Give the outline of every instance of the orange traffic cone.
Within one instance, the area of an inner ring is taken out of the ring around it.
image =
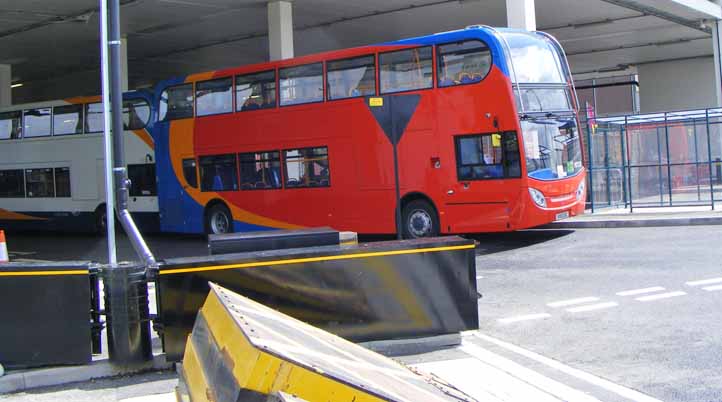
[[[9,261],[9,257],[7,249],[5,235],[3,230],[0,230],[0,263],[10,262]]]

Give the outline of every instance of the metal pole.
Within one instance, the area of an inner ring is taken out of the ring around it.
[[[668,183],[669,205],[671,206],[673,205],[672,194],[672,177],[671,164],[672,162],[670,153],[668,123],[667,118],[667,114],[665,111],[665,139],[666,147],[667,163]]]
[[[113,158],[112,141],[110,127],[110,95],[109,80],[108,41],[108,10],[106,0],[100,0],[101,16],[101,55],[102,87],[104,126],[104,154],[106,206],[106,223],[108,247],[108,264],[112,266],[117,266],[116,244],[115,233],[114,205],[115,201],[113,191],[114,187],[113,178]]]
[[[710,191],[711,203],[711,209],[713,210],[715,209],[714,198],[714,188],[712,163],[711,140],[709,114],[709,108],[705,112],[706,127],[707,135],[707,146],[708,144],[707,150],[708,156],[709,178]]]
[[[609,152],[609,142],[608,138],[609,132],[607,129],[604,133],[604,150],[605,154],[604,158],[606,183],[606,192],[607,202],[608,206],[611,206],[611,198],[610,175]]]
[[[122,97],[120,60],[121,56],[120,17],[119,0],[109,0],[109,38],[108,45],[110,49],[111,77],[111,95],[113,124],[112,125],[114,136],[113,135],[114,166],[113,170],[115,181],[115,191],[118,217],[135,251],[148,267],[157,268],[157,263],[153,255],[136,226],[128,209],[128,189],[129,183],[124,155],[124,143],[122,113]]]
[[[632,171],[631,146],[628,135],[629,135],[628,118],[629,117],[625,116],[624,130],[624,134],[627,138],[627,154],[626,154],[628,170],[628,178],[627,182],[629,187],[629,201],[630,213],[633,213],[633,194]]]
[[[698,201],[701,201],[701,190],[699,170],[699,156],[698,149],[697,126],[696,121],[693,117],[693,132],[694,136],[695,158],[695,172],[697,185]]]
[[[655,128],[658,146],[658,163],[657,167],[658,173],[658,187],[659,195],[660,199],[659,204],[660,207],[664,205],[663,194],[664,193],[663,188],[663,183],[661,175],[662,173],[662,162],[661,153],[662,151],[661,146],[660,133],[659,126]],[[666,116],[665,118],[665,125],[666,123]]]
[[[589,183],[591,203],[591,212],[594,213],[595,211],[595,196],[593,176],[594,176],[593,165],[594,156],[593,155],[593,149],[592,136],[593,122],[591,125],[588,118],[587,120],[587,143],[588,151],[589,159],[588,157],[589,177]]]
[[[621,145],[620,156],[622,166],[621,177],[622,175],[623,193],[624,203],[626,208],[628,204],[627,179],[626,169],[627,171],[626,162],[626,153],[625,128],[623,125],[620,131],[620,141]]]
[[[142,365],[152,359],[152,353],[148,312],[147,268],[157,268],[157,264],[134,223],[128,210],[128,182],[123,150],[124,136],[122,117],[122,99],[120,61],[120,20],[119,0],[101,0],[101,4],[107,1],[107,19],[102,27],[108,30],[107,42],[103,42],[103,47],[109,50],[109,63],[105,66],[110,73],[110,96],[112,117],[113,161],[113,170],[118,217],[136,252],[144,261],[140,264],[115,264],[104,271],[105,302],[108,324],[108,348],[110,361],[115,365],[128,367]],[[112,221],[113,215],[108,215],[108,221]],[[106,108],[106,123],[108,114]]]

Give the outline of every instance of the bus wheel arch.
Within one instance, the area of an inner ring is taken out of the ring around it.
[[[414,192],[405,195],[401,200],[401,204],[402,236],[407,239],[438,236],[440,233],[440,223],[438,210],[432,200],[426,195],[422,193]]]
[[[206,234],[214,234],[233,233],[233,217],[227,204],[223,201],[219,199],[214,199],[207,204],[204,211],[204,226]]]

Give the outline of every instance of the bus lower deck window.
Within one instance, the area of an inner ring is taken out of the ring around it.
[[[224,155],[204,156],[199,158],[199,162],[201,183],[201,191],[234,191],[238,189],[238,182],[236,160],[235,154],[226,154]]]
[[[239,154],[241,179],[241,190],[262,189],[274,189],[281,188],[282,185],[280,157],[280,152],[276,151],[270,151],[266,152],[244,153]]]
[[[18,169],[16,170],[0,170],[0,198],[25,198],[24,171]]]
[[[288,150],[284,151],[285,169],[284,174],[286,188],[312,187],[326,187],[330,186],[330,176],[328,156],[328,147],[315,147],[313,148],[307,148]]]
[[[30,198],[45,197],[55,197],[55,188],[53,170],[52,168],[45,168],[43,169],[26,169],[25,173],[26,187],[26,197]]]

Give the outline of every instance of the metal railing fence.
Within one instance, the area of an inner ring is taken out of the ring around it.
[[[714,210],[716,202],[722,200],[722,108],[590,118],[583,125],[585,130],[583,139],[586,165],[588,170],[588,206],[593,212],[599,207],[624,207],[633,212],[635,208],[675,206],[709,206]]]

